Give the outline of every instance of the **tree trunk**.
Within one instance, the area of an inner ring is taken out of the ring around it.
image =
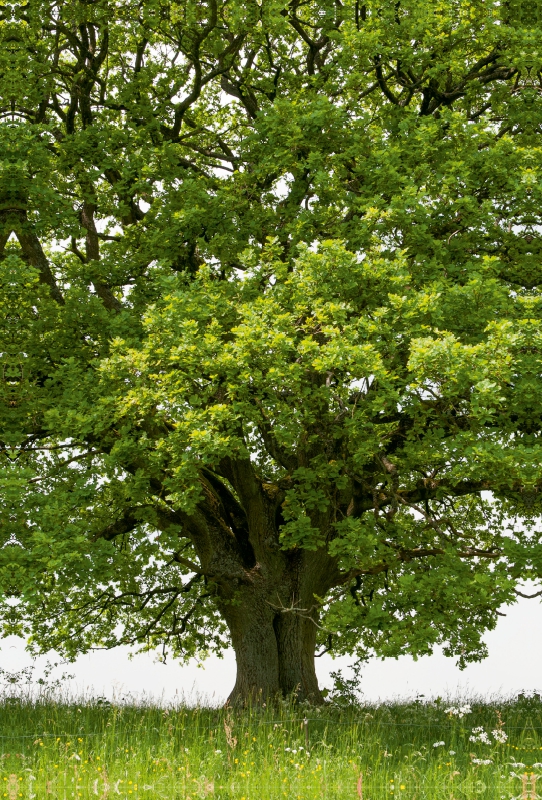
[[[279,681],[281,692],[284,696],[294,695],[300,700],[308,700],[315,705],[323,702],[323,697],[319,689],[315,668],[315,653],[317,628],[315,615],[304,616],[300,613],[288,612],[280,614],[275,617],[274,624],[278,653]]]
[[[233,647],[236,655],[237,669],[236,682],[227,702],[233,705],[267,702],[280,695],[278,649],[273,624],[274,611],[257,592],[251,589],[239,592],[239,596],[232,601],[221,604],[221,609],[229,628]]]
[[[326,573],[320,569],[308,569],[307,558],[302,556],[289,561],[280,579],[265,579],[264,574],[255,575],[252,584],[240,585],[234,594],[220,592],[219,607],[229,628],[237,663],[237,674],[235,686],[228,699],[230,705],[243,705],[254,702],[268,702],[279,697],[292,697],[318,704],[323,702],[315,671],[315,652],[318,627],[318,614],[314,596],[324,596],[329,587],[322,584],[322,575]],[[333,570],[327,570],[327,578],[332,576]]]

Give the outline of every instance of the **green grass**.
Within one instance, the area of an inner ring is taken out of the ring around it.
[[[444,712],[450,702],[418,702],[322,709],[282,707],[240,712],[203,708],[162,709],[151,706],[112,705],[101,701],[80,704],[7,698],[0,703],[2,757],[0,794],[9,799],[128,798],[182,800],[210,797],[221,800],[259,800],[290,798],[302,800],[359,798],[361,790],[363,800],[398,798],[405,800],[462,800],[536,797],[535,780],[542,794],[542,748],[539,734],[542,727],[542,704],[534,700],[471,702],[472,712],[460,719]],[[493,744],[468,741],[475,727],[484,727]],[[501,725],[508,737],[506,742],[498,745],[491,733]],[[474,763],[477,758],[491,763]]]

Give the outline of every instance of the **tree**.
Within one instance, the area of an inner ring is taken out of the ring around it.
[[[464,660],[483,655],[482,632],[494,625],[500,604],[513,598],[516,579],[531,574],[532,542],[512,518],[536,514],[538,252],[537,31],[497,16],[500,8],[482,3],[357,3],[107,2],[5,6],[2,30],[2,288],[4,309],[4,526],[10,537],[2,568],[9,631],[31,633],[38,647],[55,646],[72,655],[85,648],[129,642],[189,655],[233,643],[239,668],[232,703],[280,692],[319,701],[313,658],[318,643],[335,652],[425,653],[440,641]]]

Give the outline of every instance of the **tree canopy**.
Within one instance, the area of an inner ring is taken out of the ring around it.
[[[2,6],[0,28],[0,280],[3,358],[1,568],[5,631],[25,634],[40,648],[54,647],[69,655],[122,642],[189,657],[234,644],[239,672],[232,702],[281,691],[318,701],[314,650],[386,655],[427,653],[440,642],[463,662],[484,655],[483,632],[495,624],[499,608],[516,597],[518,581],[540,576],[541,555],[533,528],[539,514],[540,458],[540,30],[532,7],[485,2],[242,0],[28,2]]]

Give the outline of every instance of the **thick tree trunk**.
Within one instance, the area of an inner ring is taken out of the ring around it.
[[[235,705],[266,702],[275,698],[280,694],[278,649],[273,624],[274,613],[271,607],[253,589],[240,592],[240,598],[222,606],[222,611],[229,627],[233,647],[236,655],[237,671],[235,686],[228,699],[228,703]]]
[[[323,702],[323,697],[320,692],[315,669],[315,654],[317,627],[314,615],[309,616],[288,612],[276,616],[274,622],[278,653],[279,681],[281,692],[284,696],[294,695],[300,700],[308,700],[312,703],[319,704]]]
[[[228,700],[228,704],[239,705],[255,702],[268,702],[279,697],[293,696],[297,699],[319,704],[323,702],[315,671],[315,656],[318,616],[314,596],[324,596],[328,588],[322,581],[323,570],[309,568],[304,557],[289,562],[280,579],[266,580],[262,573],[254,574],[254,581],[249,585],[242,585],[228,598],[220,597],[219,607],[228,625],[237,663],[237,676],[235,686]],[[333,575],[333,569],[327,569],[327,579]]]
[[[236,655],[237,669],[236,682],[227,702],[232,705],[244,705],[252,703],[271,702],[278,697],[292,696],[299,700],[308,700],[316,705],[323,702],[316,675],[315,666],[316,625],[312,619],[307,619],[290,612],[282,613],[262,610],[258,603],[247,603],[244,597],[241,607],[228,610],[225,615],[230,625],[232,644]]]
[[[314,657],[318,628],[318,598],[324,598],[332,587],[338,585],[342,578],[336,558],[330,556],[326,544],[309,551],[296,546],[285,550],[280,539],[284,493],[279,485],[262,483],[256,476],[250,459],[224,459],[220,466],[222,480],[208,469],[201,474],[205,500],[198,507],[198,514],[180,521],[190,533],[202,566],[212,580],[218,609],[228,627],[237,662],[237,679],[228,701],[233,705],[267,702],[280,697],[291,696],[317,704],[323,702],[316,677]],[[314,528],[331,531],[328,516],[313,519]],[[236,498],[223,481],[227,480],[236,489]]]

